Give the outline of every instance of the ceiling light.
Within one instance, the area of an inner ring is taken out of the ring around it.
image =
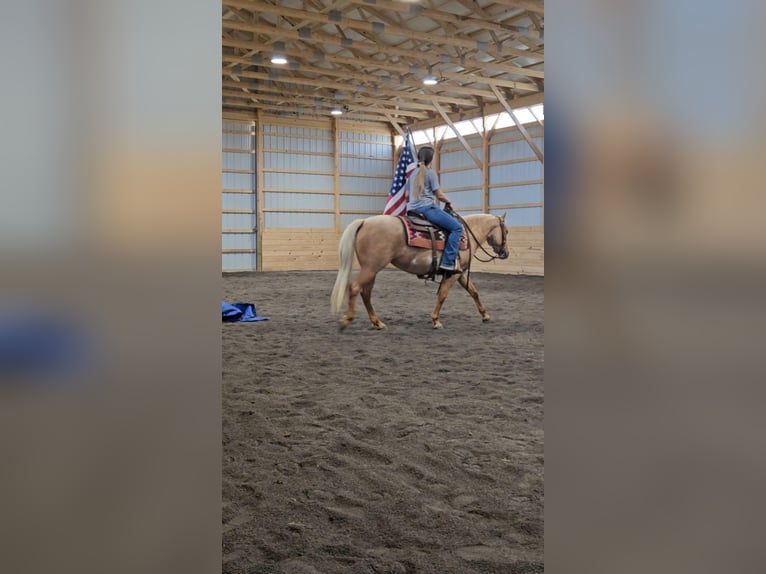
[[[428,66],[427,70],[427,74],[423,79],[423,84],[426,85],[434,85],[438,83],[438,81],[436,77],[433,73],[432,66]]]
[[[338,108],[333,108],[330,113],[333,115],[337,116],[342,115],[343,111],[342,110]]]
[[[284,53],[284,42],[274,42],[273,47],[274,51],[271,57],[271,62],[274,64],[283,65],[287,63],[287,59]]]

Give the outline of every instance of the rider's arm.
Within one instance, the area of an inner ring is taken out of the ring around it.
[[[440,189],[436,189],[434,192],[435,197],[446,204],[450,204],[449,200],[446,196]]]

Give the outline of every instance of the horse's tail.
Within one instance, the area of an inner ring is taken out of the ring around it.
[[[333,289],[331,297],[331,307],[334,314],[340,311],[348,286],[355,250],[355,243],[357,234],[365,219],[357,219],[347,226],[340,240],[338,251],[339,255],[339,269]]]

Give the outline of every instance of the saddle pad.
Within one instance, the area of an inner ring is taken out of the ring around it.
[[[443,229],[430,224],[420,223],[426,221],[417,217],[416,222],[408,216],[398,216],[404,225],[407,242],[409,246],[414,247],[431,249],[431,238],[429,228],[434,229],[435,243],[435,248],[440,251],[444,251],[446,233]],[[467,239],[464,232],[458,248],[462,251],[468,249]]]

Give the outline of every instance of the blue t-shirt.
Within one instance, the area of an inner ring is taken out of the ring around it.
[[[439,184],[437,176],[433,169],[428,168],[426,172],[423,191],[420,197],[416,200],[410,200],[407,207],[408,210],[418,210],[431,205],[438,204],[434,194],[435,191],[439,189]],[[412,173],[405,184],[408,197],[412,198],[412,188],[415,178],[418,173],[420,168],[416,168]]]

